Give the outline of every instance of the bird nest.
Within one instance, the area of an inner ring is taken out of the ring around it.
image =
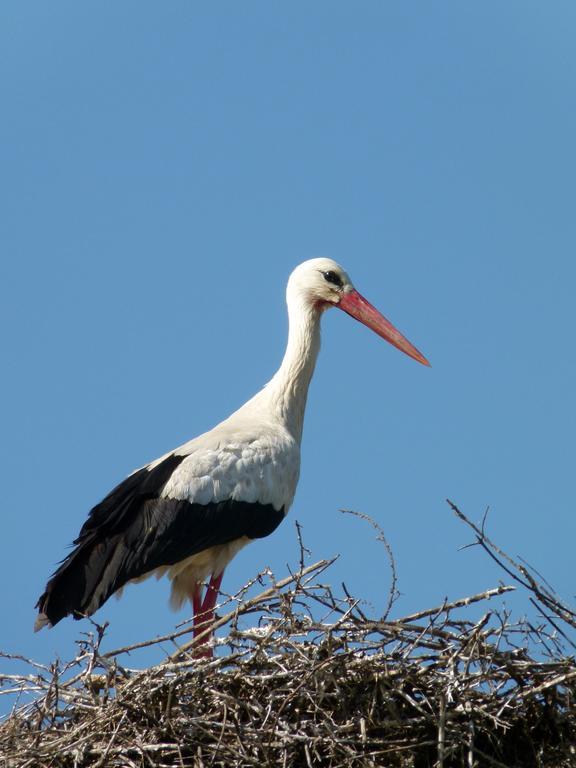
[[[486,766],[567,768],[576,765],[576,663],[566,650],[572,651],[576,616],[530,568],[509,558],[453,505],[459,518],[473,529],[476,542],[504,569],[511,583],[397,619],[388,618],[395,595],[395,567],[389,551],[393,583],[386,615],[375,619],[365,615],[363,604],[344,589],[339,596],[324,582],[333,559],[306,565],[304,547],[299,569],[281,581],[265,571],[226,606],[229,611],[215,622],[228,633],[216,641],[215,658],[195,657],[188,625],[164,637],[108,652],[100,651],[105,628],[94,624],[94,631],[80,641],[76,659],[47,666],[4,654],[4,658],[25,665],[23,673],[0,675],[0,693],[20,698],[0,727],[0,763],[3,767],[166,766],[300,766],[438,768]],[[538,624],[513,620],[496,598],[516,588],[526,589],[539,614]],[[173,651],[161,664],[142,670],[130,669],[124,662],[140,649],[157,644],[171,644]],[[479,621],[468,618],[470,604],[486,605]],[[260,582],[264,590],[250,598]]]

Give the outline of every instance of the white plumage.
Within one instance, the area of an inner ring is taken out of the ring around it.
[[[295,268],[286,287],[290,334],[281,367],[269,383],[255,396],[219,425],[130,475],[92,510],[75,543],[76,547],[52,577],[38,603],[37,629],[71,614],[76,618],[92,614],[107,598],[130,581],[139,581],[151,574],[168,575],[172,582],[172,603],[178,607],[186,597],[192,601],[196,622],[200,615],[210,621],[224,569],[237,552],[252,539],[270,534],[289,510],[294,497],[300,469],[300,447],[307,394],[320,345],[320,318],[325,309],[336,305],[421,363],[428,364],[425,358],[355,290],[346,272],[331,259],[312,259]],[[210,576],[210,583],[202,600],[201,584]]]
[[[162,497],[182,499],[204,506],[214,502],[239,501],[251,504],[271,505],[285,516],[293,500],[300,470],[300,445],[288,431],[280,420],[260,425],[259,433],[247,430],[247,415],[238,411],[226,421],[207,433],[177,449],[174,453],[186,456],[162,490]],[[213,573],[221,573],[238,551],[251,540],[245,536],[239,539],[204,550],[169,568],[168,575],[172,582],[171,605],[178,608],[192,592],[196,583],[201,583]],[[167,570],[160,569],[159,577]]]

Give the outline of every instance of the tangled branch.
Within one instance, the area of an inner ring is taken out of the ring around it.
[[[107,628],[94,624],[92,632],[80,642],[76,659],[47,666],[3,653],[4,662],[25,664],[26,672],[0,675],[0,694],[20,697],[10,716],[0,726],[0,764],[8,766],[94,767],[107,766],[322,766],[461,767],[487,766],[565,768],[575,765],[576,716],[573,704],[576,691],[576,665],[563,646],[573,647],[574,612],[523,562],[516,562],[493,544],[452,502],[454,512],[474,532],[475,540],[503,569],[512,582],[391,620],[392,599],[383,617],[369,618],[346,589],[339,595],[324,581],[334,559],[306,565],[306,551],[302,543],[299,568],[279,581],[267,570],[220,606],[216,627],[225,628],[212,660],[192,656],[189,624],[163,637],[105,652],[100,651]],[[542,615],[540,625],[513,621],[498,599],[516,588],[526,589]],[[142,670],[130,666],[139,649],[168,642],[173,648],[161,664]],[[468,616],[471,604],[487,606],[480,620]],[[395,568],[391,596],[395,595]]]

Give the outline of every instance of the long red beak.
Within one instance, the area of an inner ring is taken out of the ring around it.
[[[343,294],[338,307],[371,329],[380,336],[399,349],[422,364],[430,366],[429,362],[386,318],[357,291],[354,288],[351,292]]]

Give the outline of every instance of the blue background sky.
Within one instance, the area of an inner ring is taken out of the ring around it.
[[[273,536],[244,550],[228,570],[223,587],[233,592],[268,563],[281,577],[298,556],[293,520],[299,520],[315,559],[341,552],[330,579],[371,602],[377,614],[385,605],[390,580],[384,557],[369,528],[337,512],[347,506],[371,515],[382,525],[396,556],[401,594],[396,616],[496,585],[501,575],[479,551],[458,549],[471,538],[444,503],[449,496],[477,521],[490,504],[489,531],[502,546],[534,563],[568,599],[574,594],[574,459],[576,188],[576,7],[573,2],[255,2],[4,2],[0,8],[1,168],[2,487],[1,648],[43,660],[71,656],[83,625],[66,620],[51,631],[33,635],[34,603],[91,507],[128,472],[216,424],[270,379],[282,356],[286,337],[285,282],[295,264],[325,254],[345,265],[356,284],[433,362],[430,370],[419,365],[335,310],[323,318],[323,347],[307,406],[301,483],[289,518]],[[166,632],[189,612],[170,613],[167,581],[129,588],[120,602],[111,599],[95,618],[112,621],[107,648]]]

